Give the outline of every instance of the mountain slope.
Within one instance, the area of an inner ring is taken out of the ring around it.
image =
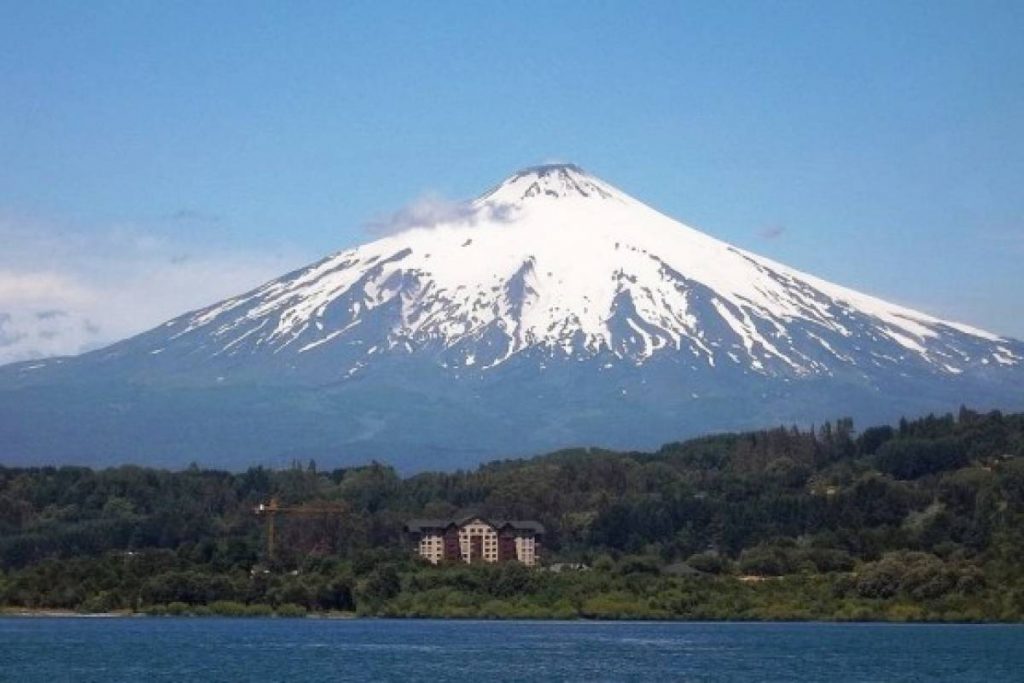
[[[12,366],[0,371],[0,441],[17,457],[48,456],[92,460],[99,449],[125,457],[125,441],[174,464],[188,451],[210,463],[310,455],[340,461],[376,456],[420,467],[469,463],[483,457],[582,443],[641,448],[691,433],[785,421],[807,422],[846,413],[867,419],[955,407],[961,402],[1019,408],[1024,374],[1024,345],[960,324],[944,321],[832,284],[745,251],[682,225],[572,165],[551,165],[522,170],[438,224],[413,229],[347,250],[239,296],[178,318],[142,335],[85,356]],[[103,429],[75,430],[42,439],[36,433],[70,413]]]

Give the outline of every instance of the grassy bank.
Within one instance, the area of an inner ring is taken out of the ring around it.
[[[598,568],[553,572],[510,564],[498,567],[430,567],[402,560],[387,561],[357,577],[347,565],[322,566],[307,573],[207,576],[206,584],[219,586],[220,595],[180,594],[186,599],[163,602],[146,599],[144,589],[131,595],[129,608],[109,609],[134,584],[128,576],[80,602],[70,613],[142,614],[154,616],[292,617],[308,616],[425,618],[770,621],[808,620],[832,621],[1024,622],[1024,588],[1018,583],[991,583],[965,565],[959,569],[915,555],[902,555],[863,565],[850,572],[808,573],[777,577],[741,575],[670,576],[653,558],[631,556],[620,559],[600,558]],[[171,591],[181,590],[181,575],[160,574],[150,580]],[[10,606],[5,613],[49,614],[54,610],[41,607]],[[199,578],[192,575],[193,589]]]

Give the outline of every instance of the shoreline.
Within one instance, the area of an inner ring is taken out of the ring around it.
[[[0,608],[0,618],[35,619],[118,619],[135,618],[158,619],[170,618],[255,620],[260,619],[299,619],[349,621],[380,621],[384,620],[403,621],[488,622],[587,623],[732,624],[820,624],[824,625],[865,624],[979,626],[1024,626],[1024,621],[1010,621],[988,620],[981,621],[949,620],[908,620],[888,619],[866,620],[810,619],[743,619],[645,618],[590,618],[586,617],[564,618],[493,617],[471,616],[460,617],[444,616],[388,616],[366,615],[344,612],[331,612],[299,614],[282,614],[234,615],[207,613],[155,614],[142,611],[81,612],[72,610],[19,608]]]
[[[52,609],[6,608],[0,608],[0,617],[37,618],[121,618],[143,616],[148,616],[143,613],[133,612],[80,612],[72,610]]]

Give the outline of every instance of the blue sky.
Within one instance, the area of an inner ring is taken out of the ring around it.
[[[519,167],[550,160],[571,160],[663,211],[716,236],[842,284],[1005,334],[1024,335],[1024,2],[525,2],[505,3],[323,2],[0,2],[0,241],[0,315],[52,306],[87,319],[92,333],[50,335],[80,345],[100,343],[258,283],[264,278],[368,238],[365,224],[427,193],[471,198]]]

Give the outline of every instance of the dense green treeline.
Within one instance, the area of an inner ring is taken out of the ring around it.
[[[330,612],[419,616],[660,618],[1022,620],[1024,612],[1024,415],[979,414],[963,408],[960,413],[856,431],[846,419],[808,430],[789,428],[715,436],[666,445],[655,453],[620,453],[591,449],[568,450],[532,459],[491,463],[471,472],[425,473],[403,478],[383,464],[321,472],[312,461],[278,471],[256,468],[238,474],[192,468],[177,473],[130,466],[97,471],[81,468],[0,468],[0,605],[16,608],[244,614]],[[548,530],[542,557],[561,572],[517,566],[426,566],[412,557],[401,528],[409,517],[444,517],[468,513],[541,520]],[[273,497],[290,506],[312,505],[325,513],[277,517],[278,551],[273,561],[266,556],[264,522],[252,509]]]

